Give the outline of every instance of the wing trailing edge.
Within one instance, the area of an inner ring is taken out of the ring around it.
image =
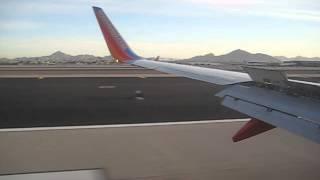
[[[320,144],[320,119],[319,121],[320,113],[320,101],[306,97],[294,96],[290,96],[284,93],[270,89],[258,87],[252,87],[240,85],[233,85],[221,91],[216,95],[222,98],[222,105],[242,113],[276,127],[282,128],[316,142]],[[243,128],[237,137],[245,137],[245,134],[257,134],[253,131],[262,131],[266,126],[259,122],[248,123],[250,124]],[[258,129],[253,130],[255,126]],[[245,131],[245,133],[241,132]],[[242,139],[246,138],[239,138]]]

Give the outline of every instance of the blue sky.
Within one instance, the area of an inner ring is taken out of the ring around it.
[[[71,54],[90,54],[102,56],[109,54],[91,8],[93,5],[102,7],[132,48],[139,54],[143,56],[154,56],[184,58],[212,52],[217,55],[224,54],[236,49],[243,49],[255,53],[259,52],[274,55],[282,55],[290,57],[297,56],[320,56],[320,4],[318,0],[271,0],[267,1],[259,0],[116,0],[2,0],[0,8],[0,57],[42,56],[50,54],[58,50]]]

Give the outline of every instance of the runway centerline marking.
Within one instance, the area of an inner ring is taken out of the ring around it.
[[[117,87],[113,85],[112,85],[102,85],[97,87],[100,89],[113,89]]]

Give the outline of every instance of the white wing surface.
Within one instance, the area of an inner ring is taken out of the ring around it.
[[[234,84],[238,83],[251,81],[251,80],[250,76],[246,73],[236,72],[223,70],[215,69],[185,65],[171,63],[140,59],[141,60],[135,60],[131,62],[130,63],[138,66],[150,69],[153,69],[162,72],[174,74],[185,77],[189,78],[203,81],[216,84],[223,85]]]

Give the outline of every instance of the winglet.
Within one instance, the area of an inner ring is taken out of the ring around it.
[[[248,138],[254,136],[272,129],[276,127],[274,126],[264,122],[257,119],[252,119],[244,125],[232,138],[234,143]]]
[[[132,51],[125,41],[121,36],[112,23],[101,8],[93,6],[93,9],[103,35],[106,42],[109,50],[114,59],[118,60],[121,62],[126,62],[134,60],[141,59],[141,58]]]

